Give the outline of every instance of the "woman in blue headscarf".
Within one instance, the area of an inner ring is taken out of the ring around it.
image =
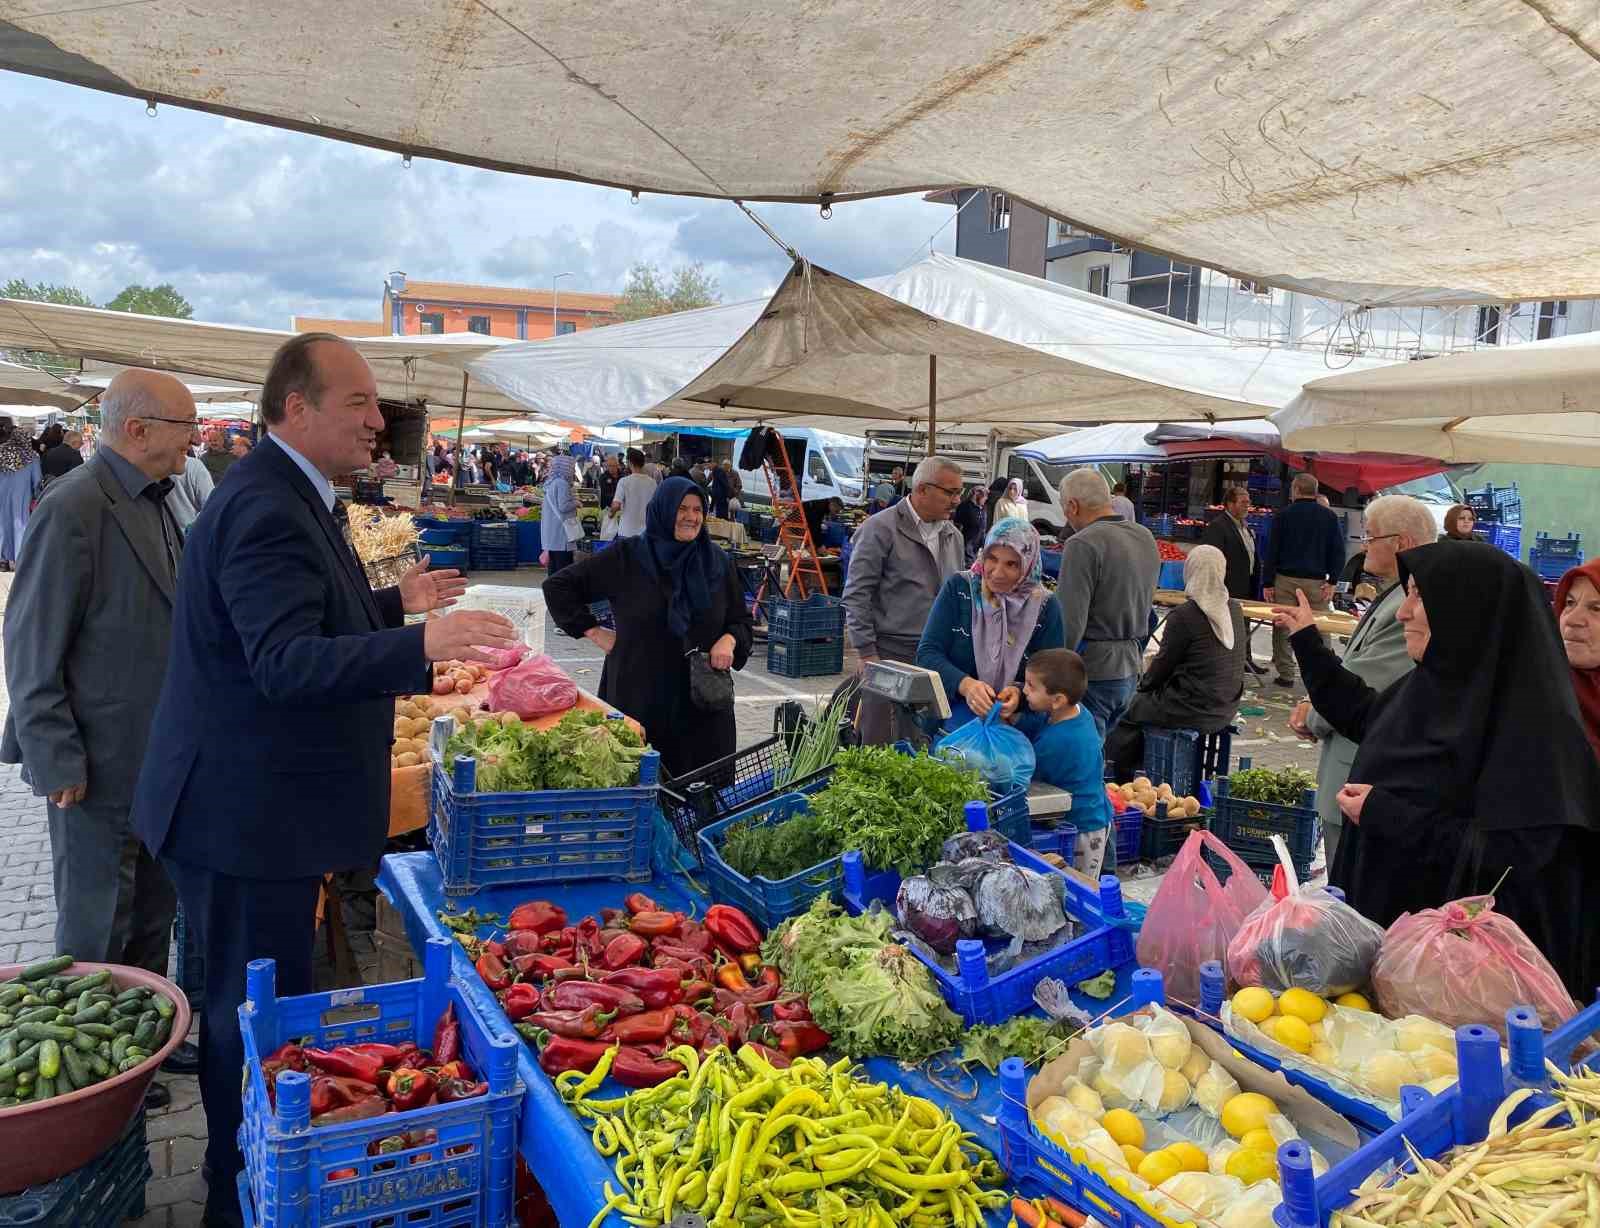
[[[571,455],[559,454],[551,459],[549,472],[543,486],[541,521],[541,540],[548,576],[553,576],[571,564],[576,541],[569,528],[578,517],[578,504],[574,488],[575,462]]]
[[[946,732],[985,714],[997,702],[1008,719],[1019,710],[1024,667],[1030,655],[1043,649],[1062,647],[1064,631],[1060,607],[1042,583],[1039,534],[1027,521],[1015,517],[999,520],[990,531],[972,571],[957,573],[946,580],[935,600],[918,647],[916,663],[941,675],[952,715],[944,726]]]
[[[640,722],[666,773],[678,777],[736,750],[736,729],[733,705],[707,710],[691,694],[689,652],[704,651],[713,669],[743,669],[754,639],[752,622],[733,566],[705,531],[705,495],[690,478],[670,477],[660,485],[647,507],[645,530],[549,577],[543,589],[550,618],[567,634],[587,637],[606,653],[599,697]],[[597,602],[609,602],[616,629],[600,626],[590,608]]]

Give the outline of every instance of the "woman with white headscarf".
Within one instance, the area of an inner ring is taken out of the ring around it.
[[[1243,692],[1248,630],[1238,602],[1230,599],[1224,583],[1226,561],[1220,549],[1203,544],[1191,550],[1184,564],[1186,602],[1172,611],[1162,628],[1160,649],[1141,677],[1137,692],[1117,728],[1107,738],[1105,750],[1117,779],[1130,779],[1142,765],[1145,726],[1217,731],[1231,723]]]
[[[993,514],[993,524],[998,525],[1003,519],[1014,518],[1027,523],[1029,519],[1028,504],[1022,479],[1013,478],[1008,483],[1004,493],[997,502]]]

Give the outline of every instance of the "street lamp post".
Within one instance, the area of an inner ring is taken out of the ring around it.
[[[567,271],[556,274],[552,279],[553,293],[553,306],[552,337],[559,336],[559,280],[564,277],[575,277],[575,272]]]

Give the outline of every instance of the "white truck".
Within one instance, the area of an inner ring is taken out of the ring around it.
[[[813,428],[785,428],[779,425],[779,430],[787,442],[803,441],[806,445],[804,471],[801,477],[803,501],[839,499],[848,506],[859,506],[866,501],[864,478],[866,439]],[[743,485],[742,501],[745,505],[768,506],[771,501],[769,483],[763,470],[745,470],[738,467],[748,436],[746,431],[732,440],[734,464]]]
[[[1016,449],[1028,441],[1006,437],[1001,431],[938,431],[935,442],[937,453],[951,458],[960,465],[966,485],[987,485],[996,478],[1021,479],[1028,504],[1030,522],[1043,534],[1060,535],[1066,525],[1057,494],[1060,480],[1068,470],[1066,466],[1053,465],[1016,455]],[[927,453],[926,431],[874,432],[867,436],[866,460],[870,483],[887,479],[895,466],[903,468],[908,476]]]

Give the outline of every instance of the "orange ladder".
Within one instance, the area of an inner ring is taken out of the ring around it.
[[[768,449],[763,467],[769,486],[773,514],[779,523],[777,542],[789,559],[789,574],[784,586],[784,596],[805,598],[813,593],[828,595],[827,584],[816,555],[815,547],[800,497],[802,488],[790,464],[786,445]]]

